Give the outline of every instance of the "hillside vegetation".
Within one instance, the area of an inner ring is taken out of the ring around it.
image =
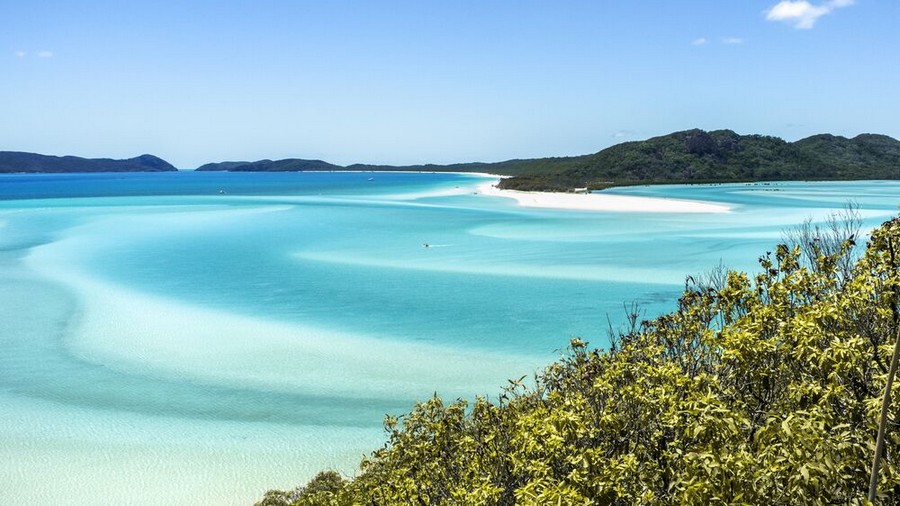
[[[198,171],[234,171],[238,172],[295,171],[381,171],[385,172],[398,171],[423,172],[486,172],[502,175],[513,175],[531,172],[539,173],[558,170],[562,168],[579,166],[579,161],[586,157],[565,157],[560,158],[518,159],[492,163],[475,162],[444,165],[426,164],[400,166],[369,164],[355,164],[342,166],[323,161],[294,158],[273,161],[268,159],[251,162],[247,161],[230,161],[206,164],[197,168]]]
[[[134,158],[121,160],[107,159],[91,159],[72,156],[65,156],[61,157],[22,152],[6,151],[0,151],[0,173],[77,173],[100,172],[147,172],[176,171],[177,169],[166,161],[152,155],[145,154]]]
[[[445,165],[427,164],[402,166],[361,164],[342,166],[319,160],[292,158],[279,160],[229,161],[203,164],[196,171],[273,172],[300,171],[344,171],[483,172],[513,177],[501,180],[500,188],[524,190],[563,191],[585,187],[597,189],[618,185],[662,183],[734,182],[739,181],[900,179],[900,141],[884,135],[864,134],[851,138],[822,134],[790,143],[776,137],[757,135],[739,135],[729,130],[706,131],[694,129],[640,141],[622,143],[589,155],[510,160],[492,163],[475,162]],[[86,172],[169,171],[177,169],[165,161],[150,154],[126,160],[88,159],[70,156],[60,157],[18,152],[0,151],[0,172]]]
[[[250,172],[279,172],[302,171],[320,171],[341,170],[342,167],[320,160],[292,159],[286,159],[274,161],[267,159],[253,162],[241,161],[234,162],[234,161],[210,163],[200,166],[195,170],[199,171],[223,171]]]
[[[501,182],[501,188],[527,190],[562,190],[579,187],[599,188],[627,184],[758,181],[900,179],[900,141],[884,135],[864,134],[851,139],[827,134],[817,135],[791,143],[776,137],[756,135],[739,135],[729,130],[706,131],[694,129],[635,142],[626,142],[578,159],[568,166],[560,165],[542,170],[530,170]]]
[[[900,217],[877,228],[858,260],[853,256],[854,232],[834,219],[831,227],[804,227],[759,259],[760,273],[715,272],[700,279],[689,277],[676,311],[642,323],[633,315],[631,327],[619,333],[608,351],[593,350],[574,338],[567,354],[528,383],[514,381],[495,399],[446,401],[436,396],[414,407],[406,416],[385,419],[387,443],[362,461],[357,475],[350,479],[328,470],[294,491],[269,491],[259,505],[444,504],[486,505],[591,504],[713,504],[791,505],[808,504],[865,504],[881,399],[898,324]],[[878,482],[878,504],[900,504],[900,401],[890,408],[886,452]]]
[[[597,189],[618,185],[661,183],[688,183],[754,181],[900,179],[900,141],[884,135],[863,134],[851,139],[827,134],[817,135],[791,143],[776,137],[757,135],[741,135],[729,130],[706,131],[694,129],[640,141],[619,144],[590,155],[551,158],[517,159],[493,163],[432,164],[401,166],[358,164],[341,166],[318,160],[293,159],[211,163],[196,170],[260,171],[341,170],[375,171],[480,172],[511,176],[500,183],[500,188],[545,191],[564,191],[585,187]]]

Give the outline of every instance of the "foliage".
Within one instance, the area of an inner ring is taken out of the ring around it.
[[[900,141],[882,135],[864,134],[851,139],[825,134],[815,136],[791,143],[776,137],[756,135],[739,135],[729,130],[706,131],[695,129],[670,134],[642,141],[622,143],[585,157],[580,157],[576,166],[559,166],[542,170],[525,169],[519,175],[501,182],[501,187],[511,189],[539,189],[554,190],[557,186],[598,188],[614,184],[685,183],[793,180],[900,179]]]
[[[414,407],[409,414],[384,421],[389,441],[362,462],[358,475],[352,480],[331,479],[329,487],[317,488],[315,500],[269,492],[286,500],[259,504],[481,504],[485,505],[538,504],[777,504],[866,504],[869,465],[874,451],[878,415],[896,323],[892,317],[900,281],[894,251],[900,244],[900,217],[874,231],[864,253],[845,272],[843,258],[851,254],[853,239],[809,257],[812,246],[782,244],[760,258],[761,271],[754,276],[728,270],[700,281],[689,279],[677,310],[619,334],[608,351],[593,350],[574,338],[566,355],[537,376],[531,386],[512,380],[493,403],[483,398],[446,402],[437,396]],[[900,402],[891,406],[887,449],[878,483],[879,504],[900,504]],[[314,488],[318,477],[300,491]]]
[[[256,506],[340,506],[339,497],[346,484],[345,480],[336,471],[323,471],[318,474],[306,485],[291,491],[270,490],[265,495],[262,501],[258,502]]]
[[[65,156],[61,157],[22,152],[0,151],[0,173],[44,173],[93,172],[146,172],[177,171],[175,167],[160,158],[147,154],[125,160],[101,159],[90,159],[72,156]]]
[[[197,168],[198,171],[288,171],[321,170],[384,171],[445,172],[489,172],[494,174],[511,175],[526,173],[549,173],[579,167],[589,156],[552,158],[516,159],[493,163],[474,162],[443,165],[427,164],[400,166],[364,164],[354,164],[346,166],[335,165],[320,160],[288,159],[274,161],[269,160],[209,163]]]
[[[614,185],[661,183],[702,183],[736,181],[882,179],[900,179],[900,141],[884,135],[864,134],[851,139],[827,134],[816,135],[790,144],[777,137],[757,135],[739,135],[729,130],[706,131],[696,129],[678,132],[641,141],[622,143],[589,155],[527,159],[516,159],[493,163],[478,162],[444,165],[431,164],[400,166],[357,164],[342,167],[319,160],[289,159],[274,161],[208,163],[196,170],[265,171],[339,170],[374,171],[477,172],[514,176],[501,181],[500,188],[530,191],[568,191],[574,188],[602,189]]]
[[[900,179],[900,141],[884,135],[863,134],[851,139],[827,134],[817,135],[792,143],[771,136],[739,135],[729,130],[706,131],[695,129],[678,132],[641,141],[622,143],[592,154],[578,156],[516,159],[493,163],[476,162],[445,165],[426,164],[403,166],[360,164],[342,166],[323,161],[294,158],[281,160],[233,161],[210,163],[198,167],[197,171],[237,171],[258,172],[281,171],[409,171],[432,172],[482,172],[512,176],[500,182],[500,188],[524,190],[567,191],[576,188],[600,189],[615,185],[662,183],[698,183],[735,181]],[[75,157],[57,157],[26,153],[0,151],[0,172],[95,172],[176,170],[170,164],[149,154],[127,160],[87,159]]]
[[[251,172],[279,172],[302,171],[323,171],[340,170],[342,167],[320,160],[292,159],[286,159],[274,161],[267,159],[252,162],[242,161],[234,162],[230,161],[214,163],[209,163],[201,166],[196,169],[198,171],[224,171]]]

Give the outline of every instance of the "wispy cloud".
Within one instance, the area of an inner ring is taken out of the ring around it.
[[[770,21],[776,21],[785,22],[791,24],[798,29],[811,29],[819,18],[828,14],[836,9],[850,6],[854,4],[856,0],[831,0],[824,3],[814,5],[806,0],[783,0],[766,11],[766,19]]]
[[[18,58],[31,58],[35,57],[43,59],[48,59],[54,57],[54,52],[47,50],[42,50],[31,52],[27,52],[22,50],[18,50],[13,52],[14,56]]]
[[[636,132],[631,130],[621,130],[616,132],[611,136],[616,139],[620,139],[628,137],[632,137],[636,135]]]
[[[746,40],[740,37],[728,36],[730,37],[723,37],[717,40],[722,44],[729,45],[739,45],[744,43]],[[713,41],[705,37],[701,37],[695,39],[691,41],[691,45],[697,46],[701,46],[709,44]]]

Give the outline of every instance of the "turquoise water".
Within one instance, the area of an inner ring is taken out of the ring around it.
[[[636,301],[648,316],[672,309],[686,275],[705,272],[719,263],[746,270],[781,237],[783,230],[808,218],[820,220],[852,199],[859,203],[868,228],[896,214],[900,188],[897,182],[785,183],[619,188],[613,194],[722,202],[732,207],[729,213],[685,214],[589,212],[522,208],[510,199],[478,194],[484,177],[458,174],[312,173],[258,174],[178,173],[170,174],[0,175],[0,480],[0,502],[72,504],[123,503],[184,504],[248,504],[268,488],[294,486],[325,467],[351,473],[362,454],[382,445],[381,421],[385,413],[400,413],[435,392],[452,398],[494,393],[507,379],[530,373],[555,358],[573,335],[604,347],[608,326],[621,324],[624,305]]]

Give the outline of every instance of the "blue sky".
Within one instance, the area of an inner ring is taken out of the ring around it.
[[[868,131],[900,137],[900,2],[893,0],[510,1],[359,1],[193,0],[138,2],[91,0],[65,2],[0,0],[0,149],[117,158],[153,153],[184,169],[209,161],[296,157],[324,159],[336,163],[443,163],[591,153],[615,143],[696,127],[776,135],[791,141],[823,131],[848,136]]]

